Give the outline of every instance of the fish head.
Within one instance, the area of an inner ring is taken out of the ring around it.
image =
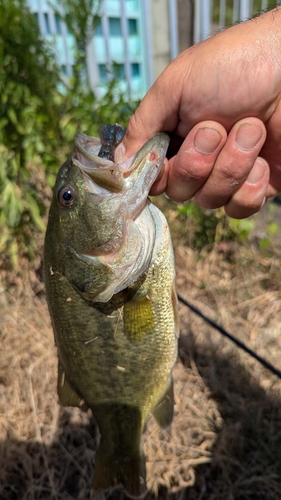
[[[49,223],[52,227],[53,236],[59,244],[73,248],[77,253],[91,253],[97,248],[103,247],[113,238],[116,233],[118,224],[118,218],[117,211],[122,215],[122,208],[118,199],[116,199],[115,192],[105,188],[98,184],[92,181],[90,176],[80,167],[79,157],[75,150],[72,154],[59,170],[53,192],[53,197],[50,209],[49,219]]]
[[[45,242],[45,256],[52,252],[60,273],[71,253],[71,268],[79,262],[79,270],[84,263],[88,271],[90,267],[100,270],[100,276],[105,269],[109,279],[111,275],[112,286],[106,288],[111,291],[104,294],[103,301],[124,287],[128,280],[123,282],[119,276],[125,276],[134,268],[131,280],[143,270],[144,263],[153,252],[153,230],[147,226],[145,221],[138,225],[138,221],[147,204],[148,193],[162,166],[170,139],[167,134],[161,133],[150,139],[130,160],[123,160],[120,151],[118,161],[112,161],[99,157],[100,140],[81,133],[75,137],[73,153],[59,170],[54,190]],[[141,236],[143,230],[147,235]],[[110,266],[110,273],[107,272]]]
[[[78,252],[93,255],[117,251],[121,244],[125,232],[126,220],[135,219],[145,206],[150,188],[159,173],[164,160],[169,141],[169,137],[164,133],[158,134],[150,140],[132,157],[128,160],[115,162],[99,157],[100,140],[81,133],[75,137],[73,153],[62,166],[59,171],[55,185],[50,217],[56,219],[55,229],[58,239],[71,246]]]

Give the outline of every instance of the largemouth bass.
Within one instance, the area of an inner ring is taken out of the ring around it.
[[[168,135],[160,133],[146,143],[131,160],[123,161],[119,155],[119,162],[108,160],[102,153],[100,140],[80,133],[76,138],[73,152],[59,171],[54,189],[45,241],[44,258],[44,270],[47,299],[53,326],[59,361],[58,376],[58,395],[62,404],[93,410],[101,436],[95,459],[93,484],[95,489],[104,491],[121,486],[130,497],[141,497],[145,492],[145,463],[141,443],[142,432],[150,411],[162,428],[169,426],[173,417],[173,392],[171,372],[177,353],[177,301],[174,282],[175,278],[174,262],[169,230],[165,217],[147,198],[151,186],[159,173],[169,142]]]

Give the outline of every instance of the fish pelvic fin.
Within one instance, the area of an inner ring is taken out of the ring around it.
[[[160,399],[155,407],[153,408],[152,413],[159,426],[164,429],[168,428],[171,424],[173,419],[174,411],[174,402],[173,385],[173,381],[171,377],[168,386],[164,394]]]
[[[68,379],[59,361],[58,368],[58,379],[57,390],[59,398],[60,403],[64,406],[72,406],[77,407],[83,410],[83,411],[87,411],[88,408],[86,404],[73,388]]]
[[[93,486],[96,492],[109,491],[113,489],[123,487],[124,491],[128,497],[135,499],[140,499],[144,497],[147,491],[145,477],[146,477],[145,464],[145,459],[142,452],[123,457],[110,455],[106,446],[101,443],[96,453],[95,466],[93,482]]]

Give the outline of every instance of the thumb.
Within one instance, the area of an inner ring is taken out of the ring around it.
[[[175,74],[172,79],[173,68],[172,70],[173,63],[171,63],[156,81],[143,99],[129,122],[123,141],[123,145],[125,150],[125,157],[128,158],[134,154],[146,142],[159,132],[171,132],[177,127],[179,110],[180,96],[182,85],[177,85],[175,81]]]

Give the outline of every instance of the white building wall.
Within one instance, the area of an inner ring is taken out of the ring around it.
[[[91,87],[100,95],[105,91],[105,83],[114,76],[120,81],[120,88],[124,90],[131,99],[141,99],[153,82],[155,77],[159,71],[153,69],[153,57],[158,68],[162,56],[163,46],[159,40],[158,30],[162,31],[165,23],[164,32],[168,32],[167,25],[168,21],[166,12],[158,11],[156,32],[146,15],[151,8],[152,0],[101,0],[101,21],[96,30],[92,41],[87,48],[87,59],[88,73]],[[56,57],[57,64],[61,67],[62,73],[66,78],[71,77],[74,58],[75,41],[63,22],[54,13],[47,0],[27,0],[31,10],[36,17],[42,34],[51,47]],[[167,56],[162,63],[166,65],[169,61],[169,47],[165,41]],[[152,46],[151,29],[154,35],[155,50]],[[165,38],[160,35],[163,43]]]
[[[219,0],[219,12],[214,14],[214,2],[210,0],[101,0],[101,23],[97,28],[94,37],[87,50],[87,59],[88,73],[91,87],[100,95],[105,91],[105,82],[110,78],[115,77],[120,81],[120,86],[126,93],[129,99],[141,99],[152,84],[173,58],[177,55],[179,43],[182,51],[189,44],[193,34],[193,44],[207,38],[218,29],[256,14],[272,5],[268,0],[261,0],[259,4],[251,0]],[[48,0],[27,0],[32,12],[36,17],[42,34],[52,48],[63,75],[67,78],[71,75],[74,58],[74,51],[75,41],[62,21],[55,15],[50,6]],[[275,5],[281,4],[280,0]]]

